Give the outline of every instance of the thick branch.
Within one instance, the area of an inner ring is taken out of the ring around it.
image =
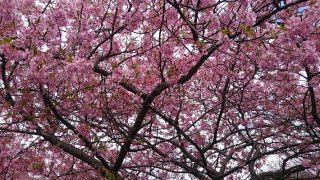
[[[176,0],[173,0],[173,2],[169,0],[166,1],[173,6],[177,11],[182,19],[186,22],[190,29],[193,37],[193,39],[195,42],[198,41],[198,37],[199,37],[198,33],[196,29],[192,24],[187,18],[184,14],[179,6],[179,5]],[[196,16],[195,18],[197,18]]]
[[[1,72],[2,80],[4,85],[5,91],[5,100],[11,104],[11,106],[14,106],[15,104],[15,102],[11,95],[9,87],[9,84],[7,80],[6,73],[6,68],[7,60],[4,54],[0,54],[1,62],[2,63],[1,66]]]
[[[296,0],[298,1],[294,1],[285,5],[275,9],[276,10],[272,11],[269,13],[260,17],[261,18],[258,18],[254,26],[257,26],[264,22],[264,21],[268,19],[277,13],[290,7],[301,3],[303,2],[307,2],[309,0]]]
[[[147,96],[142,105],[137,116],[134,124],[128,133],[128,138],[127,136],[126,140],[121,148],[115,164],[113,168],[114,171],[118,171],[120,168],[126,156],[135,137],[140,129],[144,119],[147,114],[149,107],[149,106],[152,102],[156,96],[160,95],[162,91],[163,91],[169,87],[169,85],[165,83],[161,83]]]
[[[86,147],[90,149],[101,162],[106,168],[110,169],[110,168],[108,164],[104,158],[98,153],[96,149],[92,146],[92,142],[83,135],[76,130],[76,128],[64,118],[62,116],[58,111],[55,106],[52,102],[50,98],[47,94],[48,93],[44,93],[42,89],[41,89],[44,102],[49,108],[52,112],[57,120],[58,120],[63,123],[66,127],[72,131],[84,142]]]
[[[193,66],[191,68],[187,74],[182,76],[178,81],[179,84],[183,84],[189,80],[193,76],[204,63],[213,53],[213,52],[221,46],[221,44],[217,44],[219,45],[214,45],[209,49],[207,54],[202,56],[201,57],[199,61]]]
[[[79,159],[88,164],[92,167],[100,172],[103,176],[111,173],[118,177],[119,180],[120,178],[120,176],[108,169],[99,161],[94,158],[95,157],[90,156],[74,146],[64,142],[60,140],[55,136],[52,134],[48,134],[42,129],[38,126],[36,130],[37,130],[37,133],[41,134],[41,135],[44,139],[48,141],[53,145],[59,148],[60,148],[67,153]]]
[[[314,90],[314,88],[310,85],[308,85],[308,89],[310,93],[311,105],[311,113],[314,119],[320,127],[320,118],[317,112],[317,103],[316,96]],[[311,81],[313,76],[312,75],[310,70],[309,67],[305,66],[305,68],[307,76],[308,84],[309,82],[310,81]]]

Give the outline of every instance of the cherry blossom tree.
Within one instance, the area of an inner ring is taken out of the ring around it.
[[[319,178],[320,160],[320,2],[316,0],[72,0],[0,0],[0,113],[0,178],[5,179],[216,179],[258,179]]]

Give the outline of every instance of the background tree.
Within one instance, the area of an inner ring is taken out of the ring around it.
[[[118,0],[0,0],[0,59],[1,63],[0,104],[1,113],[0,126],[0,176],[4,179],[55,179],[59,178],[72,179],[181,179],[185,178],[212,179],[274,179],[318,177],[320,166],[320,108],[319,63],[320,3],[314,0]]]

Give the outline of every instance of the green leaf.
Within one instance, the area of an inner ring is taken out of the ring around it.
[[[174,75],[175,75],[177,70],[176,70],[175,66],[172,66],[168,68],[166,74],[167,72],[167,76],[170,77]]]
[[[11,44],[13,42],[13,38],[7,37],[5,37],[0,40],[0,45]]]
[[[286,28],[285,24],[280,24],[279,27],[280,30],[285,31],[286,29]]]
[[[116,174],[113,172],[107,171],[105,174],[105,178],[108,180],[120,180],[120,177]]]
[[[114,61],[114,62],[111,63],[111,66],[113,70],[117,68],[118,67],[118,63]]]
[[[247,24],[242,24],[241,23],[240,28],[247,36],[251,37],[255,37],[256,35],[255,29],[253,27],[249,26],[245,25]]]
[[[73,61],[73,54],[71,53],[67,53],[66,59],[68,63],[72,63]]]
[[[144,140],[141,138],[138,139],[139,144],[144,144]]]
[[[33,162],[31,165],[32,169],[37,170],[41,169],[43,167],[43,163],[41,162]]]
[[[107,145],[106,147],[105,143],[98,143],[98,148],[99,150],[103,150],[106,151]]]
[[[231,35],[231,30],[228,28],[225,27],[220,30],[223,34],[227,35]]]

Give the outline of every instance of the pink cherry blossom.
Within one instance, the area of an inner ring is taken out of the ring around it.
[[[320,55],[319,28],[320,6],[319,1],[309,0],[267,1],[261,0],[218,1],[200,0],[139,0],[100,1],[84,0],[0,0],[0,144],[0,179],[245,179],[268,179],[271,173],[277,179],[294,178],[296,174],[302,174],[311,179],[319,179],[320,108]],[[269,161],[280,166],[270,166]]]

